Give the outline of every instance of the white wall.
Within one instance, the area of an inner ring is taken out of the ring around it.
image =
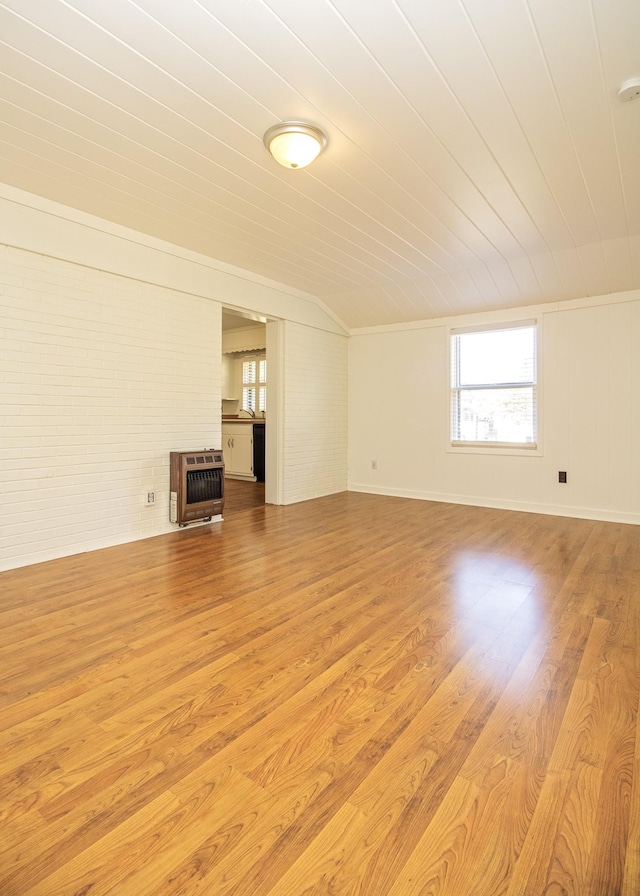
[[[223,332],[222,346],[223,352],[227,353],[251,351],[265,349],[266,345],[266,326],[263,322],[255,326],[232,329],[228,329]]]
[[[317,299],[304,293],[212,259],[13,188],[0,183],[0,244],[28,249],[44,256],[62,259],[88,267],[113,272],[132,279],[161,285],[175,290],[221,302],[225,307],[298,322],[341,334],[346,330]]]
[[[243,387],[242,374],[243,352],[262,352],[266,355],[266,324],[259,324],[258,326],[226,330],[222,332],[222,398],[236,398],[242,404]]]
[[[232,355],[228,355],[222,354],[222,361],[221,375],[222,379],[221,390],[222,398],[231,398],[235,397],[236,388],[234,364]]]
[[[221,352],[221,315],[218,303],[5,246],[0,251],[2,434],[0,445],[0,490],[1,496],[0,565],[4,568],[169,531],[169,451],[220,445],[220,377],[211,373],[219,369]],[[145,506],[147,491],[155,491],[155,506]]]
[[[284,371],[282,411],[285,478],[282,503],[287,504],[347,490],[347,454],[348,354],[346,337],[285,321],[283,343]]]
[[[454,453],[448,449],[448,325],[462,326],[489,319],[481,315],[352,334],[349,344],[349,489],[572,516],[640,523],[640,291],[608,297],[512,311],[502,319],[538,317],[541,322],[542,448],[541,456],[518,456],[490,453]],[[558,484],[558,470],[567,470],[568,484]],[[371,470],[371,460],[377,461],[377,471]]]
[[[205,258],[0,185],[0,570],[175,530],[168,521],[169,450],[219,446],[222,373],[221,310],[223,304],[281,319],[292,325],[287,354],[277,365],[280,377],[288,379],[287,363],[295,365],[307,349],[295,345],[296,333],[309,348],[307,377],[317,384],[324,404],[346,404],[346,347],[339,376],[327,373],[332,360],[322,355],[347,342],[342,327],[312,299]],[[336,490],[337,480],[346,488],[346,414],[341,416],[343,450],[336,452],[333,430],[310,424],[316,456],[324,443],[332,459],[330,472],[313,476],[315,495]],[[315,473],[313,457],[299,459],[301,417],[290,426],[292,441],[279,472],[277,497],[300,501],[307,493],[296,466],[301,461],[307,474]],[[298,378],[285,390],[291,405],[306,382],[298,382]],[[156,492],[156,504],[149,508],[142,502],[150,489]]]

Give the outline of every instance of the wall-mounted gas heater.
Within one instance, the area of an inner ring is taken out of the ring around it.
[[[222,513],[224,504],[224,460],[222,450],[170,452],[170,520],[183,527],[192,522],[209,520],[214,516]]]

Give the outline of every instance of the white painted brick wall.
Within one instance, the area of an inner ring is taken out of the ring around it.
[[[347,337],[334,334],[296,323],[285,322],[284,327],[284,487],[284,503],[288,504],[347,490]]]
[[[12,248],[0,248],[0,570],[173,530],[169,520],[169,451],[220,445],[220,376],[221,352],[220,307],[216,302]],[[156,504],[148,508],[143,502],[148,491],[155,491]]]

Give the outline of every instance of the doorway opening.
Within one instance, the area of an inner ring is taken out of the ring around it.
[[[278,503],[277,449],[278,393],[276,382],[279,366],[273,357],[274,335],[278,329],[279,322],[269,321],[263,315],[229,308],[222,308],[222,404],[221,411],[222,433],[222,447],[225,459],[225,510],[231,512],[236,508],[246,508],[266,503]]]

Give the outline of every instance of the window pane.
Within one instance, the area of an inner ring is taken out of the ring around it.
[[[263,359],[259,361],[259,383],[267,383],[267,361]]]
[[[482,331],[459,334],[453,337],[457,343],[452,354],[454,361],[454,385],[463,386],[520,383],[535,383],[535,326],[492,331]]]
[[[527,447],[537,447],[537,368],[536,347],[537,325],[529,321],[501,328],[454,331],[451,338],[451,439],[457,443],[499,443]]]
[[[533,444],[536,440],[535,387],[523,387],[519,388],[456,390],[453,395],[452,420],[452,438],[456,441],[519,443]]]
[[[243,397],[242,406],[243,410],[256,410],[256,391],[255,387],[243,387]]]
[[[256,361],[244,361],[242,369],[243,373],[243,383],[248,384],[257,382],[256,381],[257,366]]]
[[[265,386],[259,387],[258,410],[266,412],[266,393],[267,391]]]

